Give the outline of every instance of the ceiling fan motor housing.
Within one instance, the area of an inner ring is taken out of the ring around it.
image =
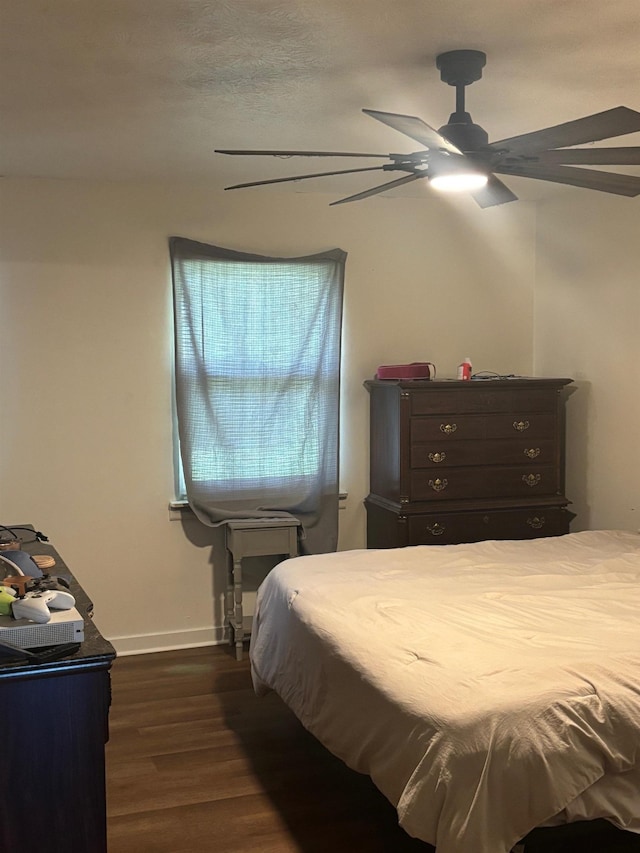
[[[438,132],[457,147],[464,153],[469,153],[477,151],[488,144],[488,135],[484,129],[478,125],[472,122],[471,117],[468,113],[458,113],[456,112],[451,114],[448,124],[438,129]]]
[[[469,154],[482,148],[489,143],[489,137],[486,131],[478,124],[474,124],[471,120],[469,113],[451,113],[448,124],[443,125],[437,132],[450,141],[465,154]]]

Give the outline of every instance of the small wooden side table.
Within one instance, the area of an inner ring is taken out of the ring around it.
[[[301,522],[295,518],[277,518],[231,520],[226,522],[226,548],[229,553],[226,595],[226,621],[229,628],[230,643],[235,643],[237,661],[242,660],[244,640],[242,558],[247,557],[281,555],[295,558],[298,554],[298,529]]]

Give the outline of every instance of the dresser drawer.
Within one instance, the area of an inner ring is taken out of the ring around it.
[[[558,469],[554,466],[531,465],[523,466],[490,467],[484,466],[451,468],[445,470],[415,469],[410,472],[410,491],[409,500],[414,501],[437,501],[473,498],[507,498],[530,497],[536,495],[557,495],[560,486]]]
[[[450,442],[454,441],[525,437],[527,441],[554,438],[557,432],[557,416],[553,413],[510,412],[485,415],[457,415],[450,413],[438,416],[412,417],[410,423],[410,444],[434,441]]]
[[[516,441],[495,440],[446,442],[445,440],[424,444],[415,444],[411,446],[410,463],[412,468],[443,468],[459,466],[468,466],[502,464],[534,463],[538,465],[550,465],[555,464],[557,453],[557,442],[551,439],[527,442],[524,438]]]
[[[528,509],[462,512],[458,513],[437,513],[411,516],[408,520],[408,545],[419,545],[452,544],[480,541],[490,539],[528,539],[566,534],[570,532],[569,524],[574,514],[561,507],[535,507]]]
[[[545,412],[556,412],[558,400],[556,391],[549,389],[514,390],[505,387],[499,388],[480,387],[479,383],[473,383],[469,388],[454,390],[415,391],[411,395],[411,415],[427,415],[436,412],[466,413],[509,412],[514,411]]]

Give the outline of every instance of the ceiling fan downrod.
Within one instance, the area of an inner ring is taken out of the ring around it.
[[[486,63],[486,53],[475,50],[454,50],[437,55],[436,64],[441,73],[441,80],[456,88],[456,111],[450,115],[449,122],[437,131],[465,153],[473,152],[488,144],[488,134],[478,125],[474,124],[470,115],[465,108],[465,87],[482,78],[482,70]]]

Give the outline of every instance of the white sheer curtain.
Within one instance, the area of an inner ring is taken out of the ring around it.
[[[346,253],[338,249],[302,258],[274,258],[242,253],[173,236],[170,240],[174,301],[176,398],[181,455],[188,501],[201,522],[214,526],[230,519],[293,515],[301,521],[303,531],[302,550],[310,554],[331,551],[337,548],[338,499],[340,354],[344,274]]]

